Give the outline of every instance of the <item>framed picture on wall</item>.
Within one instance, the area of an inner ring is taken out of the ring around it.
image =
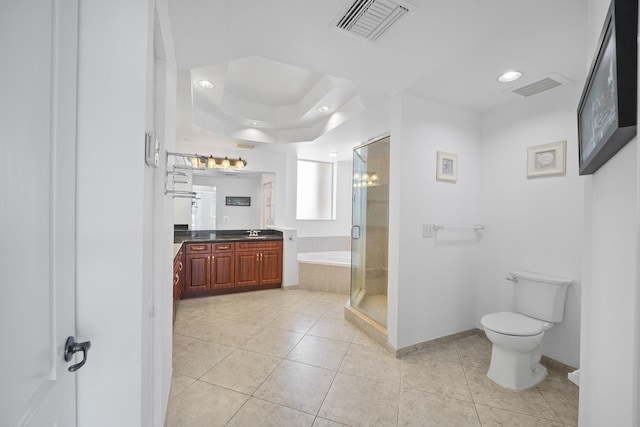
[[[527,177],[553,176],[566,175],[566,140],[552,143],[529,147],[527,151]]]
[[[630,140],[636,135],[637,85],[637,53],[638,1],[612,0],[609,10],[607,14],[594,60],[587,79],[578,108],[579,170],[580,175],[592,174],[611,158]]]
[[[456,154],[449,153],[438,151],[437,154],[437,160],[436,179],[440,181],[457,182],[458,164],[458,155]]]

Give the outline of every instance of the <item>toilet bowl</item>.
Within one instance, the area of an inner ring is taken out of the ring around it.
[[[512,390],[523,390],[534,386],[544,379],[547,373],[546,368],[540,364],[542,353],[542,343],[545,332],[563,319],[564,307],[567,288],[573,281],[567,279],[520,271],[511,271],[509,280],[515,283],[515,300],[516,312],[499,312],[484,315],[480,321],[487,337],[493,344],[490,366],[487,374],[489,378],[499,385]]]
[[[501,386],[514,390],[523,390],[534,386],[545,378],[547,371],[545,367],[540,364],[543,335],[546,330],[552,327],[551,323],[538,320],[517,313],[505,312],[487,314],[481,318],[481,322],[487,337],[493,343],[490,367],[487,373],[488,377]]]

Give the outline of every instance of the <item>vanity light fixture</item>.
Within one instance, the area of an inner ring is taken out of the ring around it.
[[[522,77],[522,73],[518,71],[508,71],[497,78],[498,82],[505,83],[514,81]]]
[[[215,84],[210,81],[206,80],[202,80],[198,81],[198,83],[199,86],[204,89],[213,89],[215,86]]]
[[[325,105],[322,106],[317,109],[322,113],[325,113],[329,111],[329,107]]]

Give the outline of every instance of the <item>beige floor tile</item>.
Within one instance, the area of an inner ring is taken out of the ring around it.
[[[399,389],[401,368],[401,361],[397,359],[380,346],[363,346],[352,344],[351,345],[339,369],[340,372],[365,378],[373,378],[390,383]]]
[[[174,352],[189,345],[194,341],[195,341],[195,338],[189,337],[182,335],[178,334],[174,334],[173,337],[173,348]]]
[[[380,345],[368,336],[360,331],[356,330],[356,332],[352,341],[352,345],[353,344],[364,346],[375,347],[380,347]]]
[[[321,417],[351,426],[396,426],[398,407],[398,388],[390,387],[388,383],[378,381],[371,379],[338,373],[326,397],[318,414]]]
[[[249,398],[249,396],[200,381],[196,381],[181,393],[171,398],[167,415],[166,427],[190,427],[213,426],[224,426]]]
[[[261,325],[247,322],[243,322],[239,320],[229,320],[220,318],[215,320],[215,326],[209,329],[200,336],[200,339],[206,340],[233,347],[239,347],[250,338],[260,331],[263,327]]]
[[[349,347],[349,343],[318,337],[310,335],[306,335],[286,357],[289,360],[300,362],[336,371],[338,370]]]
[[[284,291],[277,294],[272,295],[266,298],[259,303],[271,308],[276,309],[282,310],[287,309],[299,302],[302,298],[298,295],[292,294],[288,291]]]
[[[252,323],[259,325],[267,325],[275,319],[279,315],[280,311],[260,304],[255,304],[247,305],[245,309],[236,320],[240,322]]]
[[[407,359],[402,361],[402,369],[401,380],[403,389],[411,389],[431,393],[450,398],[473,402],[464,372],[460,364],[436,359],[430,360]]]
[[[307,333],[320,317],[316,315],[312,316],[293,312],[281,311],[276,318],[273,319],[268,325],[269,327],[286,330],[299,333]]]
[[[284,360],[254,394],[255,397],[312,414],[316,415],[335,376],[335,372],[328,370],[300,363]]]
[[[316,417],[312,427],[343,427],[347,425],[340,423],[322,418],[320,417]]]
[[[303,334],[267,327],[265,327],[244,343],[240,348],[264,354],[283,358],[293,349],[303,336]]]
[[[540,392],[534,387],[526,390],[518,391],[511,391],[496,384],[488,378],[483,368],[464,368],[474,402],[479,404],[496,408],[509,410],[520,413],[553,421],[559,421],[559,420]]]
[[[419,427],[440,426],[481,426],[473,403],[415,390],[403,390],[400,395],[399,406],[398,426],[415,426]]]
[[[254,393],[258,388],[277,366],[282,360],[278,358],[244,350],[236,350],[215,366],[199,379],[204,381],[250,395]]]
[[[566,425],[578,425],[579,393],[579,388],[567,379],[563,381],[549,380],[544,381],[537,385],[537,388],[560,420]]]
[[[465,367],[476,367],[488,370],[489,364],[490,364],[492,344],[486,338],[478,336],[472,336],[453,342],[452,344],[457,350],[461,363]]]
[[[187,317],[180,321],[176,320],[174,327],[174,333],[193,338],[199,338],[204,334],[215,327],[217,319],[211,317],[203,314],[196,313],[191,316]]]
[[[347,342],[351,342],[355,334],[355,328],[344,319],[337,319],[325,318],[323,317],[317,321],[314,325],[308,332],[308,334],[325,338]]]
[[[231,420],[226,426],[231,427],[299,427],[312,426],[315,417],[313,415],[259,399],[251,398],[245,404]]]
[[[289,311],[313,316],[314,315],[321,316],[330,308],[332,304],[324,302],[307,299],[303,299],[298,302],[287,309]]]
[[[334,304],[324,313],[322,317],[327,318],[342,320],[344,320],[344,303],[340,303],[338,304]],[[346,298],[345,301],[346,303]]]
[[[324,302],[332,304],[338,304],[344,306],[347,301],[350,298],[346,295],[339,294],[326,292],[312,292],[305,298],[317,301]]]
[[[486,406],[482,405],[476,405],[476,409],[482,425],[484,427],[563,427],[562,423],[548,420],[518,413]]]
[[[173,374],[172,379],[170,391],[170,396],[174,396],[178,394],[183,391],[196,381],[194,378],[193,378],[178,374]]]
[[[180,374],[198,379],[215,365],[222,360],[235,349],[208,341],[194,340],[194,342],[178,351],[174,354],[173,365],[174,373]]]
[[[460,364],[460,361],[457,350],[451,343],[446,344],[442,344],[423,350],[411,353],[402,358],[405,359],[409,359],[420,360],[431,363],[436,363],[443,362]]]
[[[227,301],[212,302],[202,309],[202,313],[213,317],[230,320],[236,320],[243,315],[248,312],[250,308],[249,304],[241,301],[225,300]]]

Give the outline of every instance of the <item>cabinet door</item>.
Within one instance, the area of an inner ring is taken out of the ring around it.
[[[233,286],[234,278],[234,255],[232,251],[228,253],[213,253],[211,260],[211,289],[229,288]]]
[[[270,251],[262,251],[260,258],[261,262],[261,284],[278,284],[282,283],[282,250],[272,250]]]
[[[235,257],[235,286],[250,286],[259,284],[259,254],[256,252],[236,252]]]
[[[209,290],[210,268],[210,255],[206,254],[198,254],[196,255],[188,255],[186,258],[187,262],[186,271],[186,278],[184,290],[186,292]]]

